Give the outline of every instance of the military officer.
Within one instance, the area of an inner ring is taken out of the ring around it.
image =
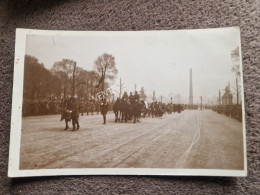
[[[71,115],[72,123],[73,127],[73,131],[75,131],[76,129],[75,125],[77,125],[77,131],[78,130],[80,126],[79,123],[79,104],[76,97],[72,97],[71,100],[71,112],[72,110]]]
[[[104,121],[103,123],[105,126],[106,122],[106,115],[108,111],[108,104],[106,100],[107,99],[103,99],[103,100],[100,105],[100,107],[101,113],[103,117],[103,121]]]

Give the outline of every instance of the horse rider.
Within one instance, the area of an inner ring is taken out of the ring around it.
[[[108,104],[105,98],[104,98],[100,105],[100,107],[101,113],[103,117],[103,121],[104,121],[103,123],[105,126],[106,122],[106,115],[108,111]]]
[[[122,97],[122,100],[127,101],[128,99],[128,95],[126,91],[125,91]]]
[[[129,97],[130,98],[128,98],[130,102],[131,106],[132,105],[134,101],[134,97],[131,91]]]
[[[138,95],[137,91],[135,91],[134,100],[134,101],[138,101],[139,103],[140,98],[139,93]]]

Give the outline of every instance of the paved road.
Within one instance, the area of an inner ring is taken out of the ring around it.
[[[81,127],[79,131],[64,130],[64,122],[59,122],[60,115],[39,116],[23,118],[23,126],[21,142],[21,148],[20,169],[58,168],[108,168],[112,167],[125,168],[131,167],[138,168],[144,167],[149,168],[203,168],[226,169],[243,169],[242,123],[209,110],[186,110],[180,114],[174,113],[169,115],[167,114],[160,118],[142,118],[140,123],[115,123],[113,113],[107,115],[108,121],[106,125],[102,125],[102,119],[101,115],[86,116],[80,116],[80,123]]]

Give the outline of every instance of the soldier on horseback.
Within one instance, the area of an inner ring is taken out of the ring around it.
[[[128,99],[128,95],[126,91],[125,91],[122,97],[122,100],[127,101]]]
[[[130,94],[128,98],[131,105],[132,105],[134,101],[134,97],[131,91]]]
[[[137,91],[135,91],[134,100],[134,101],[138,101],[139,103],[140,98],[139,93],[138,95]]]

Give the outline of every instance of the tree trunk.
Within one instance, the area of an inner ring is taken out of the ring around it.
[[[103,79],[102,82],[102,91],[104,91],[104,86],[105,76],[105,72],[103,76],[102,74]]]
[[[75,61],[73,68],[72,82],[72,98],[75,94],[75,75],[76,67],[76,63]]]

